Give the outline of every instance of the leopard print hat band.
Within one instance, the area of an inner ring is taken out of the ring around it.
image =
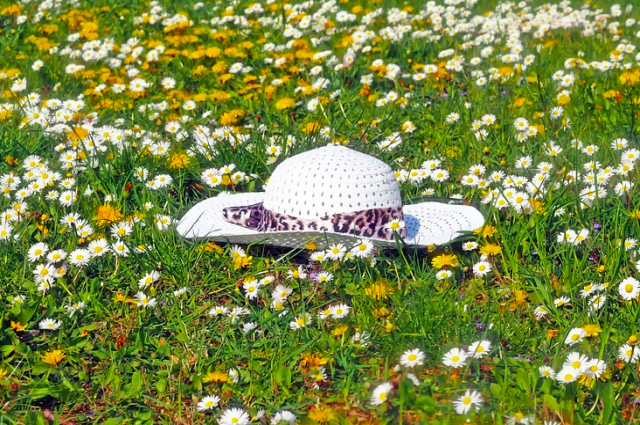
[[[226,221],[243,227],[261,232],[304,231],[327,231],[363,237],[387,240],[393,240],[396,232],[401,238],[406,238],[406,230],[404,226],[404,218],[402,208],[382,208],[370,209],[346,213],[337,213],[314,219],[303,219],[271,211],[265,208],[262,203],[245,206],[223,208],[223,217]],[[395,230],[392,225],[394,221],[400,224]]]

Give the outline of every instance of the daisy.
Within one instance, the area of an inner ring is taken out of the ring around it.
[[[460,397],[452,403],[455,405],[456,414],[463,415],[468,413],[471,409],[475,409],[481,405],[483,401],[481,394],[477,391],[467,390],[464,395]]]
[[[443,280],[448,278],[452,276],[452,271],[448,270],[441,270],[437,272],[435,276],[437,280]]]
[[[246,425],[250,423],[251,419],[249,415],[243,410],[239,408],[233,408],[225,410],[218,420],[219,425]]]
[[[467,242],[465,242],[462,247],[464,251],[472,251],[476,249],[477,249],[478,245],[477,242],[471,241]]]
[[[285,286],[283,285],[279,285],[273,290],[272,295],[272,299],[277,300],[283,301],[286,300],[293,291],[293,289]]]
[[[326,271],[325,271],[318,273],[318,274],[315,279],[317,283],[326,283],[330,282],[333,278],[332,274]]]
[[[327,256],[325,252],[326,251],[315,251],[317,252],[313,252],[309,257],[310,261],[317,262],[322,262],[326,260]]]
[[[90,251],[86,249],[76,249],[70,253],[69,258],[69,262],[74,265],[81,266],[88,264],[91,257]]]
[[[161,276],[159,272],[155,271],[153,271],[146,273],[138,282],[138,286],[142,289],[147,287],[160,279]]]
[[[540,366],[538,370],[539,370],[540,375],[542,378],[555,379],[556,375],[555,371],[550,367],[548,366]]]
[[[489,262],[485,261],[481,261],[473,265],[473,271],[475,276],[480,277],[484,276],[490,272],[492,268],[491,264]]]
[[[48,246],[46,243],[40,242],[35,244],[29,249],[28,254],[29,261],[34,262],[38,259],[45,255],[46,255],[49,250]]]
[[[89,244],[87,248],[90,253],[92,257],[98,257],[103,255],[109,251],[109,243],[104,239],[100,238],[94,240]]]
[[[630,301],[637,298],[640,294],[640,282],[634,278],[628,277],[622,281],[619,285],[618,289],[621,297],[626,301]]]
[[[554,301],[554,305],[559,308],[570,304],[572,302],[571,301],[568,297],[564,296],[562,297],[556,298]]]
[[[209,410],[215,407],[219,404],[221,398],[215,395],[210,395],[205,397],[197,404],[197,410],[200,411],[204,411]]]
[[[308,274],[304,271],[304,267],[300,264],[297,269],[293,270],[288,270],[287,272],[287,276],[288,278],[297,279],[306,279]]]
[[[481,341],[475,342],[470,345],[467,350],[471,358],[481,358],[485,356],[489,352],[491,348],[491,342],[487,340],[483,340]]]
[[[583,340],[583,339],[586,335],[586,332],[581,328],[573,328],[569,333],[566,338],[565,340],[565,344],[569,345],[573,345],[578,343]]]
[[[211,317],[214,317],[228,314],[229,311],[227,307],[221,306],[216,306],[208,311],[208,315]]]
[[[389,383],[390,382],[386,382],[379,385],[375,388],[371,397],[371,404],[376,405],[380,405],[386,402],[388,399],[389,392],[393,389],[393,384]]]
[[[339,319],[343,318],[347,316],[350,310],[349,306],[344,304],[341,304],[331,307],[331,314],[335,319]]]
[[[331,246],[326,252],[327,259],[328,258],[332,260],[339,260],[343,258],[346,253],[346,248],[343,243],[339,243],[339,244]]]
[[[293,330],[298,330],[306,326],[311,319],[311,316],[308,314],[304,314],[304,315],[297,317],[295,320],[290,322],[290,328]]]
[[[271,420],[271,425],[277,425],[282,423],[283,422],[289,423],[290,425],[294,425],[297,423],[297,419],[296,415],[289,411],[285,410],[284,411],[278,412]]]
[[[563,368],[571,367],[577,370],[583,371],[587,365],[589,360],[586,356],[577,352],[571,352],[567,357],[563,364]]]
[[[245,297],[249,299],[255,299],[258,295],[259,289],[261,285],[260,284],[256,279],[253,279],[248,281],[243,284],[243,288],[245,292]]]
[[[425,354],[419,349],[413,349],[411,350],[405,351],[401,357],[400,362],[401,365],[407,367],[412,367],[422,365],[425,358]]]
[[[561,383],[567,384],[576,381],[580,376],[582,374],[580,370],[569,367],[563,367],[563,369],[558,372],[556,376],[556,380]]]
[[[140,291],[136,294],[137,302],[137,306],[145,308],[149,307],[153,307],[157,304],[157,300],[154,298],[149,298],[146,294],[141,291]]]
[[[404,220],[402,220],[394,219],[385,225],[385,228],[390,229],[393,231],[398,231],[405,228],[405,224]]]
[[[600,378],[607,368],[606,364],[603,360],[595,359],[590,359],[585,366],[584,371],[588,377],[593,378]]]
[[[454,348],[445,354],[443,361],[443,365],[448,366],[455,368],[461,368],[466,364],[467,356],[467,352],[458,348]]]
[[[39,322],[38,328],[42,330],[58,330],[61,325],[61,321],[48,318],[46,318]]]
[[[640,357],[640,349],[637,348],[628,344],[625,344],[619,348],[618,358],[623,361],[630,363],[636,363]]]
[[[372,254],[374,246],[370,240],[366,239],[360,239],[352,249],[351,252],[353,256],[363,258],[369,257]]]

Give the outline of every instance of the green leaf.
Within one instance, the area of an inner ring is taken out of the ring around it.
[[[490,390],[492,394],[495,398],[501,398],[502,393],[502,389],[501,386],[495,383],[492,383],[490,386]]]
[[[116,417],[114,418],[110,418],[104,421],[101,425],[119,425],[123,420],[124,419],[120,417]]]
[[[422,395],[417,398],[415,403],[418,408],[425,413],[429,415],[435,414],[436,410],[436,403],[434,399],[430,396],[426,395]]]
[[[292,373],[290,369],[284,365],[280,365],[276,373],[275,380],[276,378],[276,383],[283,387],[284,389],[288,390],[291,386]]]
[[[543,400],[549,409],[555,412],[560,410],[560,406],[559,404],[554,397],[550,394],[546,394],[543,396]]]

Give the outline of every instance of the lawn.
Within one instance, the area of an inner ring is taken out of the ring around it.
[[[640,153],[640,9],[633,0],[621,1],[348,0],[332,1],[266,0],[232,1],[0,0],[0,424],[179,424],[635,424],[640,418],[640,252],[640,192],[637,184]],[[296,249],[185,239],[175,230],[182,217],[199,201],[220,195],[263,191],[273,171],[288,157],[330,144],[342,145],[378,158],[394,170],[405,205],[429,201],[472,205],[482,212],[486,224],[449,243],[424,247],[368,248],[364,254],[352,246],[323,246],[303,240]]]

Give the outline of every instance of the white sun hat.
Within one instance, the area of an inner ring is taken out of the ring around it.
[[[263,242],[269,245],[296,248],[314,240],[320,247],[341,243],[354,245],[360,239],[370,239],[377,247],[396,247],[398,238],[408,246],[420,247],[445,244],[460,236],[483,226],[484,218],[478,210],[470,206],[430,202],[403,206],[399,186],[394,173],[388,165],[376,158],[339,145],[332,144],[290,157],[277,166],[269,180],[264,192],[222,194],[202,201],[191,208],[178,223],[177,232],[187,239],[207,239],[212,241],[245,244]]]

